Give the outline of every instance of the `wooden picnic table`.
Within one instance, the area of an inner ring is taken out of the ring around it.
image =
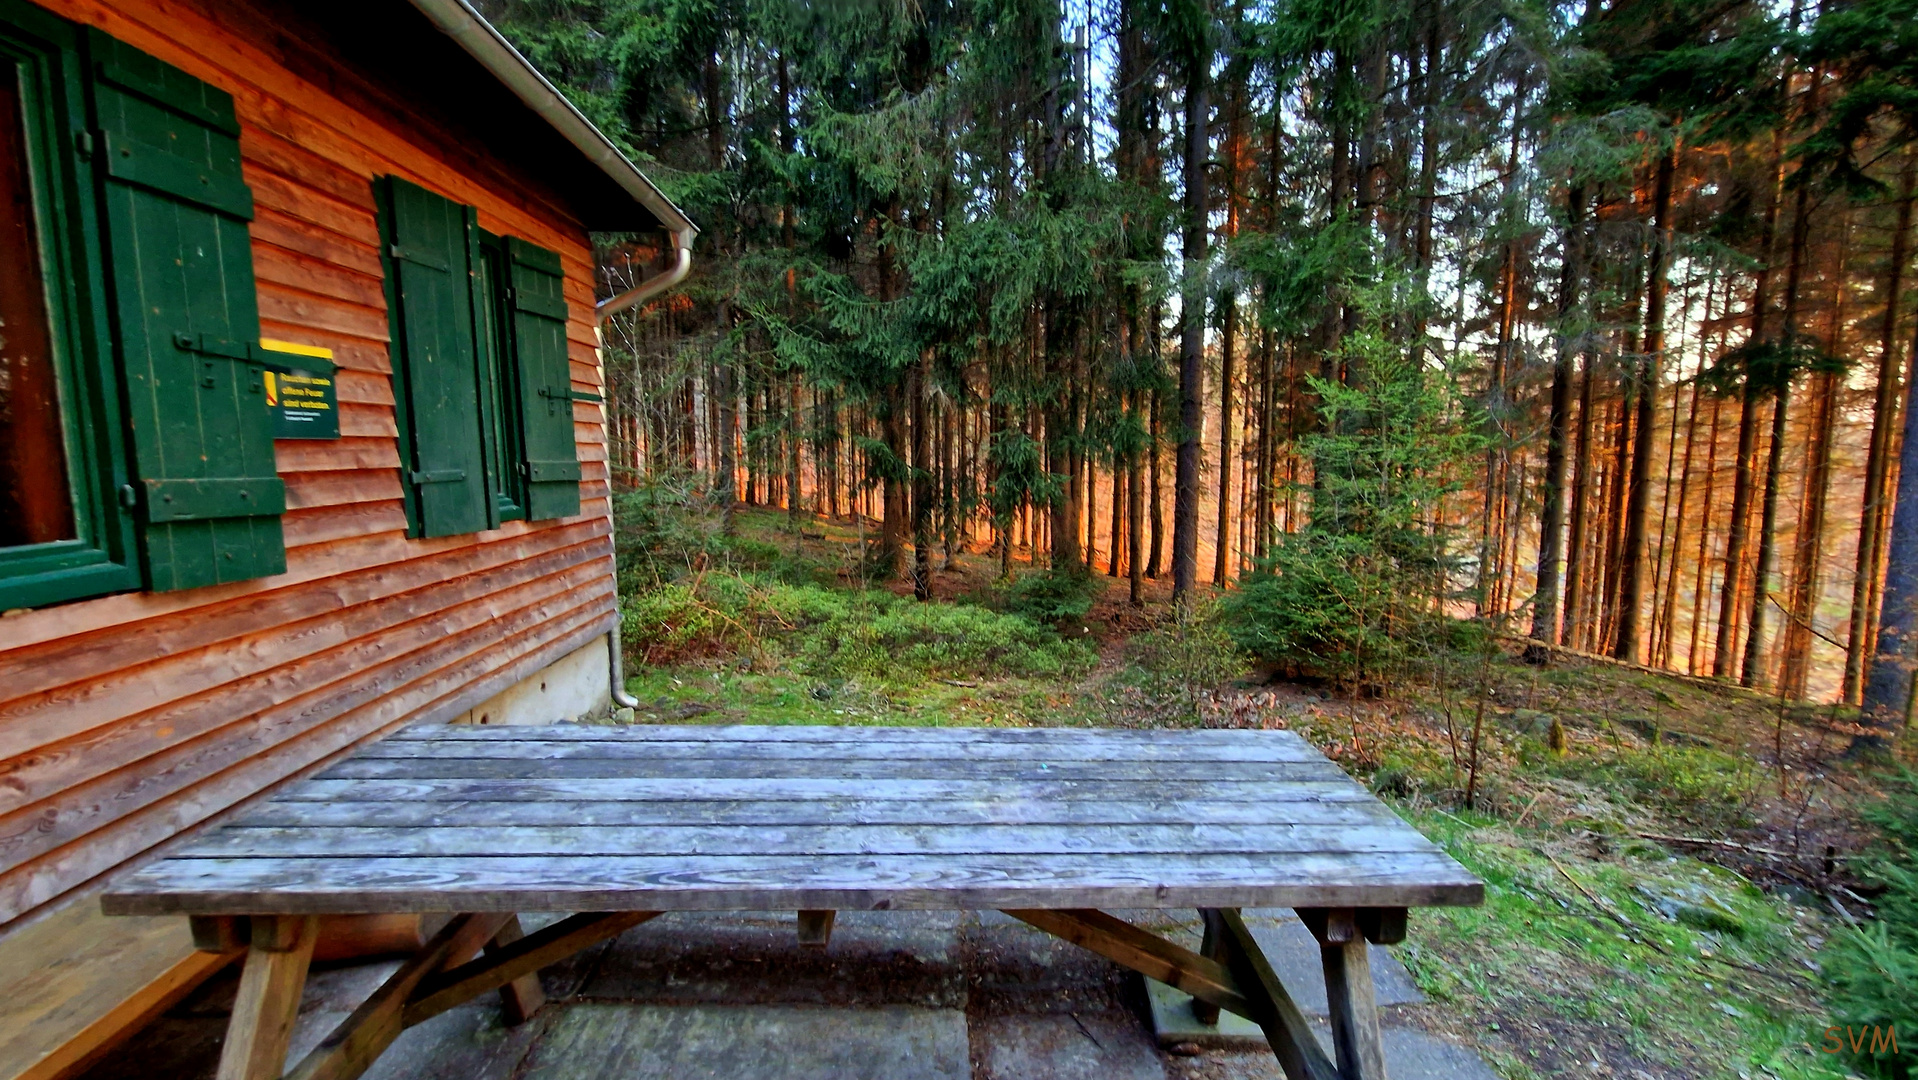
[[[358,1077],[404,1028],[494,989],[512,1023],[541,1007],[537,970],[669,910],[797,910],[802,943],[825,945],[836,909],[996,909],[1192,995],[1197,1012],[1233,1011],[1261,1025],[1290,1080],[1382,1080],[1384,1073],[1367,945],[1402,940],[1408,907],[1479,904],[1483,885],[1298,736],[1285,731],[906,728],[777,726],[491,727],[434,725],[402,729],[127,878],[102,898],[107,914],[189,914],[200,948],[249,950],[218,1073],[220,1080],[266,1080],[281,1076],[320,914],[441,913],[453,918],[287,1076],[308,1080]],[[1326,1056],[1238,914],[1245,907],[1293,907],[1320,941],[1337,1061]],[[1205,940],[1196,953],[1105,913],[1104,908],[1199,908]],[[516,912],[578,912],[524,935]]]

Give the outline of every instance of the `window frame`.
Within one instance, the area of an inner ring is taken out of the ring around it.
[[[490,397],[490,407],[483,410],[490,488],[501,522],[527,520],[528,506],[524,461],[525,453],[521,431],[520,373],[508,283],[511,257],[505,238],[482,229],[478,230],[480,263],[476,276],[476,307],[483,309],[475,337],[484,393]]]
[[[479,225],[478,210],[398,175],[375,176],[373,184],[388,322],[403,508],[410,540],[493,531],[509,521],[555,521],[576,512],[535,516],[543,505],[539,484],[553,482],[531,458],[533,440],[522,321],[529,311],[566,324],[566,319],[539,306],[527,309],[515,290],[521,287],[519,275],[531,269],[565,282],[559,255],[517,237],[492,233]],[[465,355],[474,396],[470,432],[477,437],[476,466],[485,482],[456,510],[428,507],[423,485],[439,482],[441,460],[425,458],[418,429],[440,425],[440,413],[421,413],[422,403],[445,402],[432,383],[422,387],[412,351],[428,347],[416,338],[414,319],[432,320],[437,309],[445,338],[435,341]],[[417,310],[404,278],[416,263],[457,277],[463,269],[465,282],[458,330],[445,327],[444,298],[430,282],[421,285]],[[578,483],[579,448],[570,406],[574,400],[599,400],[568,391],[564,421],[572,481]],[[455,210],[464,217],[463,241],[434,234]],[[441,517],[464,514],[463,529],[448,529]],[[473,526],[482,509],[491,524]],[[548,297],[543,307],[565,302],[560,297]]]
[[[31,608],[144,588],[145,581],[138,564],[134,519],[123,500],[132,490],[106,303],[106,260],[96,195],[81,27],[19,0],[0,0],[0,63],[12,64],[18,74],[33,207],[76,538],[0,549],[0,609]]]

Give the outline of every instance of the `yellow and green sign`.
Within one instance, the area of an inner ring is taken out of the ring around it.
[[[266,403],[271,416],[274,439],[335,439],[339,437],[338,407],[335,380],[337,369],[330,349],[262,338],[260,345],[267,360],[263,374]]]

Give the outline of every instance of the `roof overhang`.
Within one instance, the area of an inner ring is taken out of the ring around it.
[[[522,56],[467,0],[410,0],[411,4],[458,45],[617,186],[651,214],[660,228],[689,240],[697,228],[585,115]]]

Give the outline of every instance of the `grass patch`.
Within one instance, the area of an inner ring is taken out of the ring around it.
[[[1021,616],[999,613],[973,604],[921,603],[876,590],[844,591],[716,571],[684,583],[666,584],[627,598],[622,605],[622,634],[626,644],[653,664],[748,651],[760,662],[788,662],[799,674],[829,678],[861,678],[878,682],[1013,676],[1064,678],[1090,669],[1097,656],[1083,643],[1061,639],[1056,633]]]
[[[1525,756],[1546,775],[1583,781],[1639,804],[1653,807],[1706,829],[1729,829],[1748,824],[1755,777],[1748,760],[1712,748],[1623,744],[1556,755],[1537,747]]]
[[[1509,1076],[1590,1075],[1591,1062],[1602,1061],[1611,1077],[1774,1077],[1831,1080],[1846,1075],[1838,1060],[1817,1050],[1814,1040],[1827,1021],[1817,999],[1814,958],[1825,925],[1818,913],[1759,890],[1729,870],[1640,845],[1613,856],[1586,857],[1557,838],[1516,833],[1492,819],[1428,809],[1407,814],[1414,824],[1487,882],[1485,906],[1471,909],[1421,909],[1401,955],[1423,992],[1448,1005],[1467,1035],[1487,1047]],[[1683,919],[1684,904],[1706,905],[1725,914],[1717,929],[1703,929]]]

